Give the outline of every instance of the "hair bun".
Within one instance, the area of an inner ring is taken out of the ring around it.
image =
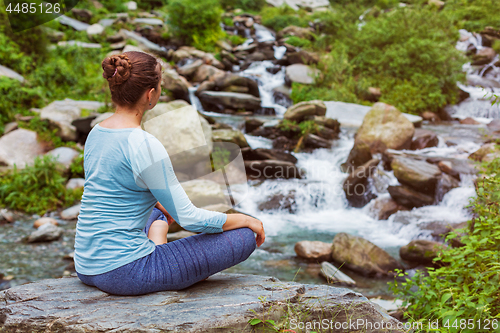
[[[109,81],[111,87],[114,86],[123,84],[130,77],[132,65],[127,55],[121,54],[119,55],[115,55],[108,57],[103,61],[102,65],[103,71],[104,69],[103,77]]]

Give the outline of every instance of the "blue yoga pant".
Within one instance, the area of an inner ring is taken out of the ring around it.
[[[179,290],[186,288],[216,273],[233,266],[247,259],[256,247],[254,232],[248,228],[241,228],[214,234],[199,234],[164,244],[158,245],[152,253],[108,272],[96,275],[85,275],[77,273],[80,280],[85,284],[96,287],[101,290],[110,294],[121,295],[140,295],[158,291]],[[143,231],[147,234],[153,221],[158,220],[168,220],[154,209]]]

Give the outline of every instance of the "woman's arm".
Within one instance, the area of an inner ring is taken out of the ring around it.
[[[263,226],[263,223],[259,220],[247,215],[238,213],[239,214],[227,214],[227,219],[222,228],[224,231],[231,230],[244,227],[247,227],[257,234],[256,239],[257,246],[260,247],[264,243],[265,239],[265,234]]]

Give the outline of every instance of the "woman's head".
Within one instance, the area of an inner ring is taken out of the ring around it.
[[[144,52],[131,51],[118,55],[114,55],[106,58],[102,61],[103,77],[108,80],[112,101],[117,105],[123,107],[132,107],[136,105],[147,91],[154,88],[158,98],[160,92],[156,91],[160,85],[161,79],[161,65],[156,58]]]

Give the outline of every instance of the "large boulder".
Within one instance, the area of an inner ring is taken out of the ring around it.
[[[36,132],[24,129],[17,129],[6,134],[0,137],[0,166],[7,166],[11,167],[15,165],[19,168],[24,168],[27,164],[31,164],[37,156],[44,152],[44,148],[42,144],[38,142]]]
[[[325,116],[326,111],[326,107],[323,101],[317,100],[313,100],[311,101],[307,101],[301,102],[292,106],[288,108],[283,117],[285,119],[293,121],[300,122],[305,118],[309,116]]]
[[[63,168],[65,172],[69,171],[71,165],[75,159],[79,156],[79,152],[74,149],[67,147],[59,147],[46,153],[46,155],[49,155],[54,157],[56,162],[62,165]]]
[[[374,244],[363,238],[345,233],[339,233],[334,236],[332,247],[332,259],[348,268],[364,275],[373,276],[373,275],[380,276],[388,275],[396,269],[402,267],[400,263],[385,251]]]
[[[190,83],[182,76],[179,75],[175,70],[171,69],[167,69],[163,71],[162,78],[162,87],[167,90],[171,92],[174,98],[184,100],[188,102],[190,101],[189,92],[189,87],[191,87]]]
[[[196,110],[189,104],[181,100],[178,100],[167,103],[159,103],[152,109],[144,114],[141,125],[143,129],[156,137],[165,147],[172,161],[174,168],[178,171],[190,169],[195,163],[207,160],[213,147],[212,138],[212,130],[207,120],[200,116]]]
[[[285,81],[287,85],[291,86],[292,83],[295,82],[303,84],[313,84],[315,81],[317,76],[321,76],[321,72],[319,70],[303,64],[292,64],[294,65],[287,66],[285,72]]]
[[[308,260],[318,262],[327,261],[331,260],[332,248],[331,244],[319,241],[300,241],[295,244],[294,250],[298,257]]]
[[[195,206],[199,207],[203,207],[208,205],[219,204],[227,204],[227,202],[220,186],[218,183],[212,181],[201,179],[192,180],[180,183],[183,188],[191,201]]]
[[[311,52],[310,52],[303,50],[299,50],[301,51],[291,53],[287,55],[288,62],[291,64],[316,64],[319,62],[319,58],[318,54]]]
[[[404,260],[420,264],[429,265],[433,265],[433,259],[437,257],[439,252],[445,248],[443,244],[438,242],[427,240],[412,240],[410,243],[400,248],[400,257]]]
[[[394,107],[380,102],[375,104],[369,112],[364,117],[363,122],[356,135],[355,144],[365,143],[369,146],[372,153],[383,152],[386,148],[395,149],[410,149],[415,129],[413,124],[399,111]]]
[[[193,82],[203,82],[203,81],[215,79],[224,75],[225,75],[224,71],[221,70],[213,66],[205,64],[202,64],[195,69],[192,79]],[[193,65],[190,66],[193,67]]]
[[[226,109],[239,110],[244,110],[253,111],[259,109],[261,106],[261,99],[252,95],[244,93],[225,92],[213,91],[205,91],[199,94],[199,98],[205,109],[216,111],[222,111]]]
[[[256,329],[247,323],[252,319],[263,318],[279,323],[291,300],[299,307],[304,308],[302,320],[306,323],[319,323],[318,317],[327,322],[333,327],[347,327],[354,322],[352,318],[362,322],[363,326],[376,327],[393,327],[390,333],[403,333],[402,323],[390,316],[380,307],[372,303],[361,294],[345,288],[338,288],[326,285],[311,285],[292,282],[283,282],[273,277],[266,276],[218,273],[201,282],[183,290],[155,292],[140,296],[128,297],[111,295],[96,288],[84,284],[75,276],[57,279],[47,279],[32,283],[16,286],[0,292],[0,313],[2,313],[2,329],[7,332],[29,332],[44,331],[48,326],[52,331],[65,332],[84,332],[95,333],[104,331],[154,333],[164,331],[193,333],[198,332],[252,332]],[[346,330],[333,328],[331,332],[338,333]]]
[[[23,76],[12,70],[4,66],[0,65],[0,77],[3,76],[5,76],[9,78],[17,80],[20,82],[24,82],[25,80]]]
[[[408,208],[420,207],[433,204],[435,200],[434,201],[434,196],[427,195],[417,191],[409,187],[403,185],[401,186],[389,186],[388,191],[393,199],[399,204]]]
[[[412,141],[411,146],[411,150],[415,150],[438,146],[439,141],[438,137],[436,133],[430,130],[428,130],[417,128],[415,131]]]
[[[216,130],[212,130],[212,138],[213,142],[228,142],[233,143],[237,145],[242,148],[244,147],[248,147],[249,145],[244,135],[241,131],[237,130],[229,129],[220,129]]]
[[[424,161],[403,157],[394,157],[391,163],[391,167],[394,171],[394,175],[400,183],[407,185],[421,192],[429,194],[433,196],[435,192],[436,186],[442,171],[436,165],[428,163]]]

